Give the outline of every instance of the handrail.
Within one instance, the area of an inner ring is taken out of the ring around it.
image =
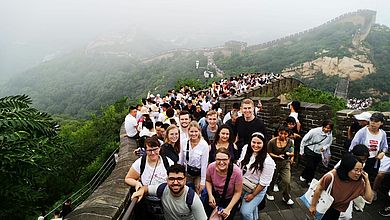
[[[79,199],[87,193],[91,191],[93,191],[100,185],[101,181],[106,175],[109,170],[116,164],[115,159],[115,154],[118,152],[118,148],[113,151],[113,152],[110,156],[104,163],[91,179],[91,180],[82,187],[77,191],[67,198],[60,204],[53,209],[44,216],[45,219],[50,215],[61,207],[66,200],[71,199],[74,206],[73,209],[74,209],[82,202],[78,202]]]
[[[128,220],[132,217],[133,211],[138,199],[138,197],[136,197],[132,199],[130,204],[128,208],[127,208],[125,213],[121,219],[124,220]]]

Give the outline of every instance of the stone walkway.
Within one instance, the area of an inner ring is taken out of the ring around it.
[[[307,185],[302,182],[300,182],[299,177],[301,173],[302,167],[293,167],[292,172],[291,196],[295,204],[289,207],[285,202],[282,201],[282,197],[281,192],[274,193],[275,197],[274,201],[267,201],[265,210],[260,211],[260,220],[300,220],[313,219],[309,214],[304,204],[297,198],[305,193],[307,189]],[[374,202],[370,205],[365,206],[364,212],[353,211],[353,219],[360,220],[369,220],[373,219],[377,220],[384,219],[390,219],[390,218],[380,216],[378,211],[387,205],[390,205],[390,200],[387,195],[387,190],[385,195],[383,192],[378,193],[378,200]],[[242,219],[238,212],[234,219],[237,220]],[[321,176],[320,172],[315,176],[319,179]]]

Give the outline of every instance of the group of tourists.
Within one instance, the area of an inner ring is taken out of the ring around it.
[[[273,134],[267,134],[263,121],[256,114],[262,110],[261,102],[255,103],[250,99],[245,99],[240,103],[235,103],[226,115],[222,115],[218,100],[227,91],[232,91],[227,85],[236,79],[231,79],[226,85],[224,81],[214,85],[208,90],[199,92],[184,86],[179,92],[171,90],[163,97],[151,95],[144,100],[142,105],[131,107],[125,119],[125,126],[127,137],[137,140],[139,147],[133,152],[140,156],[132,165],[124,180],[136,190],[131,197],[139,199],[135,213],[138,219],[215,219],[232,219],[239,211],[243,219],[259,219],[259,211],[266,199],[275,201],[275,193],[280,192],[284,203],[290,206],[295,204],[290,194],[291,166],[304,158],[305,165],[299,179],[307,184],[311,183],[317,167],[322,161],[325,166],[330,161],[333,124],[332,120],[325,120],[321,126],[310,130],[303,137],[300,116],[300,104],[297,100],[289,103],[290,114],[282,121]],[[379,188],[385,174],[389,169],[386,134],[380,128],[384,121],[384,116],[380,112],[368,116],[368,123],[361,123],[362,129],[351,128],[351,136],[348,146],[350,150],[332,172],[334,180],[327,175],[321,178],[309,209],[310,213],[315,214],[316,205],[322,190],[327,188],[331,181],[334,187],[332,191],[335,200],[322,219],[352,218],[352,201],[360,196],[367,202],[371,202],[375,194],[372,190],[368,177],[376,173],[370,170],[377,161],[381,161],[378,174],[375,179],[374,190]],[[248,85],[256,84],[257,79],[250,75],[242,75]]]
[[[156,134],[146,138],[144,145],[144,149],[140,148],[134,151],[142,157],[133,163],[125,179],[126,183],[136,188],[133,197],[141,198],[136,211],[137,218],[157,218],[174,219],[206,219],[216,215],[224,219],[232,219],[239,210],[244,219],[258,219],[258,206],[263,201],[272,181],[280,176],[282,180],[279,184],[286,204],[290,205],[294,203],[289,193],[290,186],[290,164],[294,162],[294,149],[293,140],[289,138],[291,132],[286,122],[277,129],[278,134],[268,142],[264,122],[254,115],[255,105],[251,99],[245,99],[240,103],[235,104],[232,112],[236,113],[240,112],[240,116],[235,118],[233,123],[223,123],[220,115],[214,110],[210,110],[206,113],[204,125],[193,119],[192,115],[186,110],[177,110],[179,124],[173,124],[168,125],[162,135]],[[226,121],[231,122],[234,116]],[[165,125],[158,128],[164,130]],[[189,196],[192,201],[186,201]],[[155,210],[146,212],[143,210]],[[181,205],[175,206],[176,202]]]
[[[388,152],[388,146],[386,133],[382,128],[385,118],[383,114],[378,112],[373,113],[363,112],[354,116],[356,120],[348,129],[348,138],[345,144],[349,152],[344,154],[341,161],[335,165],[335,168],[323,176],[314,193],[309,210],[314,215],[316,211],[316,206],[322,192],[330,186],[331,188],[330,194],[334,199],[329,209],[324,214],[321,219],[352,219],[352,207],[362,212],[365,204],[370,204],[377,199],[377,194],[385,175],[390,172],[390,155]],[[324,156],[329,154],[328,148],[330,141],[325,135],[331,131],[333,125],[330,122],[323,124],[322,131],[317,131],[317,139],[313,138],[313,141],[307,145],[306,139],[315,134],[314,129],[304,136],[301,145],[310,147],[305,148],[306,162],[306,167],[300,179],[309,183],[313,177],[313,171]],[[378,212],[383,216],[390,216],[390,206]],[[370,177],[374,178],[372,189],[371,182]]]
[[[373,103],[373,99],[370,97],[368,98],[362,99],[352,98],[348,99],[347,102],[347,108],[351,109],[360,110],[365,110],[369,108]]]

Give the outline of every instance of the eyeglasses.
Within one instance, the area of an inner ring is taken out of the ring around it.
[[[181,182],[186,178],[184,177],[170,177],[169,176],[168,181],[172,182],[176,181]]]
[[[152,153],[152,152],[156,153],[160,148],[156,147],[158,148],[154,148],[146,150],[146,152]]]
[[[356,173],[362,173],[363,171],[363,169],[353,169],[352,171]]]

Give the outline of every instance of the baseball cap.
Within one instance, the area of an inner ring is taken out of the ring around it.
[[[358,120],[370,121],[371,113],[367,112],[363,112],[361,113],[353,116],[357,119]]]

